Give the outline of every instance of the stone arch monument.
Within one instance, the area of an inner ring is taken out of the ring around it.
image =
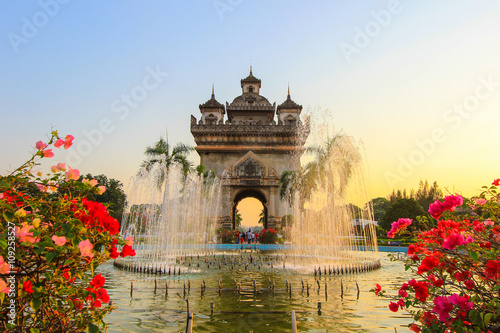
[[[250,66],[250,74],[241,81],[242,94],[224,106],[215,99],[213,87],[211,98],[199,107],[202,116],[199,121],[191,115],[191,131],[196,143],[196,150],[200,156],[200,163],[210,170],[214,170],[222,182],[222,205],[219,218],[220,227],[235,228],[236,207],[238,202],[248,197],[253,197],[260,201],[264,207],[265,227],[276,227],[285,213],[288,205],[281,201],[279,195],[279,177],[284,170],[295,170],[299,167],[304,144],[309,134],[309,119],[302,122],[300,115],[303,107],[291,100],[289,89],[287,99],[276,107],[276,103],[272,104],[260,94],[261,80],[254,76]]]

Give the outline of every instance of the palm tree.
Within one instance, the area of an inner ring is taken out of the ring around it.
[[[314,190],[316,190],[320,183],[325,186],[329,194],[336,192],[343,195],[353,171],[353,167],[360,159],[359,153],[351,143],[350,139],[342,133],[338,133],[332,138],[327,139],[323,146],[314,146],[306,148],[306,153],[315,154],[315,160],[308,163],[305,167],[301,167],[295,171],[285,171],[281,174],[279,191],[281,199],[286,199],[292,206],[294,199],[296,193],[301,201],[298,206],[302,207],[305,202],[309,200]],[[333,183],[332,178],[338,181]],[[330,177],[329,181],[327,175]]]
[[[193,164],[187,158],[188,153],[195,149],[182,143],[179,143],[171,149],[168,139],[161,138],[152,146],[146,148],[145,153],[147,159],[142,162],[141,167],[150,172],[154,165],[161,164],[164,168],[165,173],[168,173],[172,165],[176,164],[180,166],[185,178],[191,170]],[[164,178],[164,174],[161,178],[160,183],[162,183]]]

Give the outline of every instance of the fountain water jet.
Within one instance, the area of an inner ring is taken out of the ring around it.
[[[254,263],[252,253],[247,253],[248,258],[228,262],[224,256],[216,256],[218,247],[214,239],[221,199],[221,182],[217,179],[205,179],[200,175],[190,174],[185,179],[180,168],[174,165],[167,174],[159,163],[149,171],[144,170],[130,183],[127,212],[123,221],[121,231],[124,236],[134,236],[137,255],[131,259],[114,261],[116,266],[134,271],[156,273],[179,274],[183,271],[198,272],[206,268],[216,269],[242,267],[246,270],[264,267],[275,269],[292,269],[307,273],[324,274],[335,274],[355,273],[380,268],[375,229],[373,224],[363,225],[373,217],[370,205],[356,212],[348,203],[354,200],[367,202],[366,179],[359,148],[351,137],[336,134],[324,147],[316,149],[317,161],[305,167],[302,174],[298,173],[294,180],[296,189],[303,189],[288,194],[294,196],[292,210],[296,221],[286,235],[291,242],[283,253],[284,257],[272,256]],[[303,184],[308,181],[316,185],[308,188]],[[354,220],[360,221],[361,226],[354,226]],[[319,137],[325,138],[318,129]]]

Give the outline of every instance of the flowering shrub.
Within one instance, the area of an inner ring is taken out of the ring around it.
[[[443,202],[438,200],[429,206],[429,213],[438,220],[437,227],[421,232],[416,243],[410,245],[407,252],[406,269],[411,269],[417,276],[401,286],[397,296],[392,296],[393,301],[389,305],[390,311],[407,310],[412,316],[415,322],[410,325],[410,330],[417,332],[500,332],[500,227],[499,223],[500,211],[500,197],[496,187],[500,182],[497,178],[490,187],[484,186],[484,193],[464,203],[463,198],[457,195],[445,197]],[[392,237],[412,223],[405,218],[393,223],[393,227],[389,233]],[[380,296],[386,295],[378,283],[373,291]],[[454,211],[458,206],[462,206],[460,212]]]
[[[276,229],[272,228],[268,228],[270,229],[263,229],[257,236],[257,238],[261,244],[275,244],[277,241],[278,235]]]
[[[218,243],[225,244],[234,244],[238,238],[239,234],[237,231],[223,228],[221,228],[220,230],[219,228],[217,235],[217,239]]]
[[[122,240],[119,235],[119,222],[109,215],[104,205],[85,199],[91,193],[103,193],[106,189],[97,185],[97,181],[85,179],[79,182],[79,171],[58,162],[46,176],[32,171],[40,158],[52,158],[55,154],[49,146],[69,148],[72,144],[73,138],[70,134],[62,140],[54,130],[48,143],[36,142],[36,151],[28,161],[9,175],[0,177],[0,300],[1,306],[0,319],[2,331],[23,332],[100,332],[106,326],[102,318],[112,309],[107,292],[103,287],[106,279],[99,274],[94,276],[94,269],[106,260],[120,256],[135,255],[132,239]],[[117,246],[123,246],[119,252]]]

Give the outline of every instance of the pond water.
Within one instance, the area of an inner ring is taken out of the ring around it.
[[[286,269],[260,270],[247,270],[243,267],[222,267],[198,273],[183,274],[174,276],[133,273],[118,269],[109,261],[97,270],[106,278],[106,286],[112,301],[118,308],[105,318],[109,326],[108,332],[185,332],[187,298],[194,317],[193,332],[291,332],[292,323],[291,311],[295,309],[298,332],[396,332],[409,332],[407,326],[412,319],[402,312],[394,313],[388,309],[388,300],[377,297],[370,291],[378,281],[387,291],[408,280],[409,276],[401,262],[390,261],[385,253],[380,253],[382,269],[353,275],[325,275],[319,276],[305,275]],[[321,302],[321,312],[318,312],[318,302]],[[203,278],[207,286],[202,290]],[[222,290],[218,288],[222,280]],[[131,282],[134,290],[131,295]],[[287,282],[292,287],[287,289]],[[212,314],[211,302],[214,306]]]

